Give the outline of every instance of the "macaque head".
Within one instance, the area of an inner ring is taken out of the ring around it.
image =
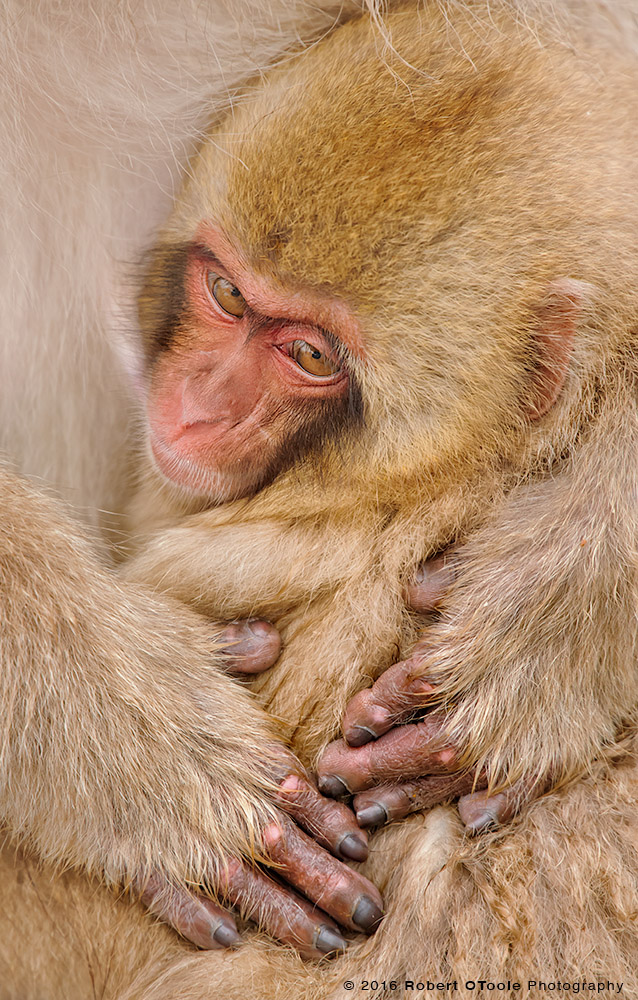
[[[592,152],[584,176],[574,152],[596,131],[577,88],[594,87],[567,58],[530,40],[506,72],[508,39],[496,26],[471,62],[460,37],[454,49],[442,15],[422,27],[417,13],[398,13],[387,20],[394,48],[383,55],[377,31],[365,18],[344,26],[315,48],[273,72],[205,142],[151,262],[140,308],[147,353],[149,443],[160,471],[179,486],[217,502],[252,495],[291,467],[366,478],[434,476],[448,466],[508,451],[508,442],[534,432],[565,394],[574,338],[590,278],[596,229],[592,215],[582,233],[579,220],[593,209],[605,163]]]

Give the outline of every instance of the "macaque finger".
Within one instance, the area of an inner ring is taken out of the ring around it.
[[[404,817],[414,812],[425,810],[456,799],[477,787],[473,772],[465,772],[460,774],[450,775],[438,775],[394,785],[383,785],[375,787],[356,795],[353,803],[359,825],[365,828],[381,825]],[[474,798],[468,794],[466,798]]]
[[[536,778],[528,777],[520,780],[494,794],[490,794],[486,789],[468,794],[459,799],[458,807],[461,818],[468,831],[474,834],[508,823],[524,806],[546,792],[551,782],[539,782]]]
[[[290,822],[281,825],[271,824],[264,832],[264,844],[269,856],[276,865],[278,874],[328,913],[342,926],[358,932],[372,933],[376,928],[383,914],[383,905],[381,897],[376,887],[359,873],[349,868],[322,849],[308,836]]]
[[[388,668],[371,687],[358,692],[349,702],[345,710],[342,727],[345,740],[352,747],[359,747],[381,736],[393,727],[409,718],[416,709],[424,708],[435,691],[435,686],[418,673],[419,656],[426,644],[424,640],[416,644],[410,657]]]
[[[242,943],[232,916],[216,903],[208,898],[193,894],[185,888],[172,885],[156,874],[150,878],[141,894],[141,900],[148,910],[196,946],[203,949],[216,949],[236,947]]]
[[[255,921],[270,936],[293,947],[305,958],[319,958],[345,951],[348,944],[341,934],[338,927],[325,913],[280,884],[258,869],[251,869],[237,861],[231,861],[226,867],[220,890],[228,901],[237,907],[245,918]]]
[[[396,727],[377,740],[360,747],[349,747],[344,740],[338,740],[328,745],[319,762],[318,769],[318,785],[323,794],[335,797],[349,793],[359,792],[378,784],[402,782],[406,779],[418,778],[425,775],[446,773],[454,769],[457,754],[455,748],[446,740],[443,728],[443,716],[439,713],[432,713],[424,718],[422,722]]]
[[[222,644],[223,666],[228,673],[240,675],[251,675],[269,669],[278,659],[281,649],[281,639],[277,630],[272,624],[263,620],[253,619],[228,625],[220,633],[219,640]]]
[[[413,578],[405,587],[405,595],[406,603],[410,609],[420,614],[427,614],[437,610],[449,588],[454,582],[456,578],[456,565],[452,549],[436,557],[422,563],[417,570]]]
[[[306,830],[318,844],[329,849],[334,854],[344,859],[361,862],[367,858],[368,852],[367,838],[360,828],[352,811],[345,805],[324,797],[310,780],[294,772],[286,776],[280,784],[279,801],[288,814]]]

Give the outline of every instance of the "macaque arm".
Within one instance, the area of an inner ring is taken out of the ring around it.
[[[358,694],[346,711],[344,731],[351,748],[342,741],[329,746],[320,763],[320,788],[339,790],[334,778],[353,792],[448,771],[487,772],[491,791],[518,781],[517,799],[530,795],[530,784],[542,791],[580,773],[614,741],[620,729],[634,718],[638,698],[636,594],[636,562],[638,463],[638,414],[630,391],[620,387],[618,395],[605,401],[586,438],[560,472],[545,481],[515,489],[481,530],[454,554],[454,580],[441,602],[440,622],[431,626],[409,660],[390,668],[372,688]],[[392,728],[412,717],[417,707],[440,706],[421,723]]]
[[[198,943],[208,934],[210,946],[233,943],[230,920],[183,890],[202,882],[264,917],[266,928],[277,934],[281,919],[270,920],[265,906],[263,880],[241,859],[272,861],[265,832],[288,821],[289,812],[342,858],[366,856],[365,838],[344,806],[338,814],[314,789],[249,695],[216,667],[214,629],[191,611],[163,602],[135,586],[125,586],[99,565],[86,541],[60,505],[0,469],[0,573],[3,601],[3,625],[0,641],[0,817],[7,830],[49,862],[80,868],[112,885],[129,885],[149,906]],[[297,826],[279,849],[276,863],[286,865],[295,886],[311,889],[319,860],[329,868],[338,891],[326,890],[322,906],[341,921],[347,909],[349,927],[363,904],[362,930],[371,907],[380,911],[381,901],[375,887],[307,838],[312,848],[295,852]],[[293,933],[283,938],[310,956],[334,950],[337,926],[300,900]],[[332,929],[326,942],[321,936],[323,926]],[[280,896],[296,898],[282,885]]]
[[[161,863],[165,873],[179,880],[208,873],[211,850],[239,855],[250,851],[255,826],[273,817],[265,795],[271,783],[259,748],[274,737],[265,718],[242,691],[215,667],[213,631],[187,610],[173,607],[132,586],[124,587],[98,564],[85,538],[58,504],[10,474],[0,470],[0,494],[3,516],[0,528],[0,572],[3,601],[0,702],[1,708],[0,801],[2,818],[13,834],[27,839],[40,855],[57,863],[77,865],[118,884]]]
[[[637,593],[636,563],[638,464],[638,415],[630,387],[609,395],[582,445],[574,451],[565,469],[537,485],[522,486],[512,494],[490,522],[459,553],[458,580],[448,595],[441,624],[432,628],[432,648],[422,657],[420,674],[429,675],[448,701],[457,699],[456,706],[449,706],[449,735],[460,750],[459,764],[489,761],[491,782],[512,781],[533,773],[541,786],[548,775],[555,784],[584,770],[634,714],[638,696],[636,599]]]
[[[357,559],[366,560],[367,540],[357,532],[340,533],[338,545],[326,544],[326,532],[314,531],[305,523],[261,519],[253,522],[233,524],[232,519],[219,524],[219,513],[213,510],[193,515],[177,526],[168,528],[149,538],[140,552],[122,566],[121,571],[127,580],[140,583],[183,603],[214,620],[226,620],[251,615],[257,606],[260,614],[276,615],[337,581],[349,578]]]

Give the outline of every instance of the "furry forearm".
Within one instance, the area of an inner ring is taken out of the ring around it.
[[[236,855],[249,852],[254,825],[269,814],[264,791],[269,785],[261,748],[272,736],[265,719],[246,694],[215,669],[213,633],[193,614],[163,604],[133,587],[126,591],[97,564],[88,544],[60,506],[2,470],[0,484],[3,519],[0,529],[0,576],[2,580],[4,625],[0,642],[0,816],[13,834],[29,841],[42,856],[56,862],[78,865],[118,882],[162,865],[168,874],[183,880],[211,873],[211,852],[217,848]],[[29,531],[19,530],[28,521]]]
[[[450,593],[441,624],[431,630],[431,649],[421,669],[441,686],[451,711],[449,721],[454,735],[473,763],[489,756],[492,775],[512,780],[533,768],[540,775],[551,773],[555,782],[582,770],[635,714],[638,701],[637,522],[635,503],[638,487],[638,416],[634,401],[628,392],[621,407],[604,407],[590,435],[555,478],[513,491],[490,522],[463,547],[458,581]]]
[[[341,580],[349,579],[358,565],[365,567],[370,555],[370,540],[364,530],[341,530],[322,523],[318,529],[304,521],[264,519],[238,525],[215,509],[190,517],[180,525],[161,532],[150,539],[141,552],[123,566],[122,572],[127,580],[140,583],[183,603],[216,620],[224,620],[256,613],[274,616]]]

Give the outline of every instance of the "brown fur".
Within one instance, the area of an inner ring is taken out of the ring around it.
[[[479,979],[520,979],[546,979],[622,980],[626,996],[638,996],[638,875],[635,770],[615,763],[614,739],[636,711],[635,445],[638,432],[632,338],[638,317],[636,231],[631,197],[636,181],[635,88],[616,58],[578,38],[581,57],[502,13],[476,4],[445,19],[434,10],[389,21],[394,48],[380,61],[375,37],[365,25],[347,27],[296,64],[275,72],[261,96],[246,102],[206,149],[165,236],[182,236],[213,208],[245,248],[254,249],[255,266],[350,297],[366,329],[370,361],[355,367],[369,404],[367,431],[317,464],[297,468],[251,500],[184,517],[189,507],[150,479],[138,500],[138,532],[163,529],[130,565],[129,574],[218,619],[257,611],[274,617],[284,634],[285,655],[269,676],[255,683],[264,704],[283,721],[297,751],[310,762],[336,732],[346,699],[410,647],[415,628],[401,601],[402,582],[420,558],[455,539],[466,540],[462,572],[434,636],[433,670],[450,700],[450,725],[465,741],[468,760],[489,757],[495,778],[550,769],[557,779],[592,773],[535,804],[513,829],[467,842],[451,808],[413,817],[376,835],[366,869],[384,891],[389,917],[372,940],[358,943],[339,962],[313,966],[256,935],[235,954],[196,954],[136,910],[72,874],[67,884],[5,849],[1,885],[15,918],[0,944],[12,973],[0,981],[0,996],[261,997],[341,997],[344,980],[454,980]],[[549,281],[568,275],[589,283],[595,291],[580,325],[565,392],[548,417],[532,429],[519,413],[534,384],[521,380],[522,363],[534,361],[534,323]],[[33,808],[33,846],[56,861],[85,863],[83,853],[61,839],[57,817],[65,814],[55,773],[40,780],[38,753],[60,732],[52,761],[67,759],[63,725],[33,731],[29,703],[10,734],[21,752],[10,756],[9,786],[26,788],[9,819],[14,833]],[[166,638],[167,655],[187,668],[166,672],[166,697],[156,704],[157,725],[175,718],[175,743],[200,765],[200,733],[190,733],[187,702],[192,680],[204,691],[203,676],[179,633],[163,624],[162,607],[140,593],[130,599]],[[33,588],[33,569],[16,572],[15,632],[56,603],[79,540],[71,540],[37,571],[54,595],[49,606]],[[92,631],[116,620],[129,661],[140,633],[121,625],[121,599],[98,599],[82,620],[91,665]],[[143,741],[145,783],[159,771],[155,794],[170,788],[179,753]],[[190,810],[209,836],[209,814],[199,766],[179,775]],[[87,575],[68,584],[61,619],[73,621],[98,569],[86,553]],[[129,716],[95,713],[118,737],[91,729],[97,747],[119,746]],[[184,876],[173,832],[140,815],[138,829],[160,829],[173,875]],[[32,677],[34,703],[52,685],[27,656],[17,661],[16,677]],[[115,670],[103,686],[128,709],[136,693]],[[66,705],[79,663],[70,663],[65,692],[55,679],[54,705]],[[97,786],[107,788],[119,757],[105,754]],[[418,116],[434,94],[442,110],[422,123]],[[39,957],[21,974],[15,956],[33,951]],[[88,925],[100,946],[91,951],[81,932]],[[225,205],[216,193],[227,175],[230,194]],[[152,669],[141,656],[136,683]],[[244,822],[234,813],[228,827],[241,833]],[[490,121],[497,125],[492,144],[483,140]],[[111,822],[106,802],[93,813]],[[46,548],[45,525],[33,547]],[[106,872],[121,878],[122,859]],[[431,164],[423,175],[423,140]],[[104,592],[120,593],[109,576]],[[36,503],[25,488],[20,504]]]
[[[215,665],[216,630],[182,608],[161,602],[141,588],[124,587],[102,567],[61,506],[12,476],[3,475],[0,488],[5,519],[0,530],[3,605],[2,656],[2,696],[8,718],[2,741],[2,817],[12,835],[22,838],[43,858],[60,866],[78,866],[116,886],[144,876],[159,864],[168,876],[183,881],[215,864],[211,852],[251,853],[255,824],[271,815],[266,795],[272,784],[260,746],[273,735],[267,719]],[[20,512],[29,513],[30,534],[17,537],[11,529]],[[142,780],[144,792],[132,802],[129,787]],[[245,769],[239,776],[233,760],[245,759]],[[225,830],[223,816],[233,815]]]
[[[366,393],[365,429],[345,436],[321,461],[307,460],[247,501],[227,504],[179,523],[185,507],[177,497],[173,522],[138,558],[128,573],[211,615],[271,614],[288,631],[286,652],[276,670],[256,685],[269,695],[267,705],[296,728],[309,759],[337,726],[336,672],[342,701],[360,684],[363,665],[374,673],[408,645],[413,633],[400,599],[401,585],[421,555],[436,551],[453,539],[466,538],[463,574],[433,635],[432,670],[453,698],[463,691],[454,726],[471,741],[474,760],[489,752],[496,777],[533,766],[557,779],[577,773],[632,715],[635,697],[633,454],[636,433],[633,340],[638,314],[635,286],[638,238],[626,195],[636,177],[635,98],[620,69],[609,74],[536,39],[497,14],[477,39],[471,17],[457,15],[458,55],[449,43],[450,23],[441,15],[399,15],[388,22],[405,65],[379,62],[374,33],[365,23],[348,25],[296,67],[275,73],[261,99],[246,103],[207,146],[164,237],[187,239],[199,218],[218,218],[238,245],[249,248],[257,270],[317,284],[352,301],[366,333],[368,357],[350,364]],[[523,403],[533,395],[537,317],[554,279],[576,277],[587,290],[566,386],[546,420],[529,424]],[[174,491],[150,472],[135,515],[141,527],[157,516],[166,529]],[[276,251],[267,251],[268,234],[287,228],[286,240]],[[299,716],[298,700],[310,692],[320,707]],[[346,56],[357,51],[357,86]],[[555,683],[546,663],[562,663]],[[613,272],[603,261],[613,247]],[[613,644],[599,640],[612,626]],[[334,135],[349,135],[345,151]]]

